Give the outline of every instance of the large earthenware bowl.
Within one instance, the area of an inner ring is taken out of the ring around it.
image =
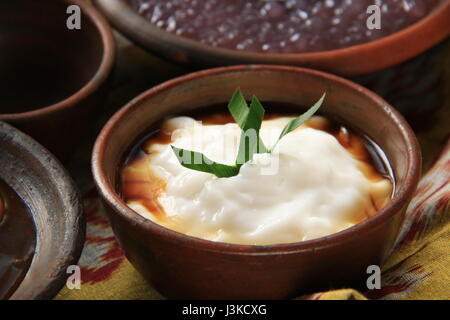
[[[294,65],[313,68],[330,72],[345,76],[353,76],[367,73],[382,69],[407,60],[423,52],[447,37],[450,33],[450,1],[445,1],[428,15],[417,23],[396,33],[372,42],[341,49],[307,53],[283,54],[273,54],[246,52],[213,47],[162,30],[141,16],[130,7],[127,0],[94,0],[95,4],[119,31],[144,48],[172,61],[200,66],[213,66],[254,63]]]
[[[92,162],[94,178],[105,205],[115,233],[129,260],[150,283],[164,295],[170,298],[259,298],[263,299],[286,298],[319,289],[347,285],[355,281],[360,281],[367,277],[366,270],[369,265],[380,264],[389,253],[396,237],[406,208],[418,183],[421,164],[420,151],[414,134],[400,114],[380,97],[361,86],[333,75],[307,69],[278,66],[236,66],[202,71],[169,81],[147,91],[133,100],[112,117],[100,134],[95,145]],[[352,227],[326,237],[296,243],[256,246],[229,244],[198,239],[168,229],[142,217],[129,208],[122,199],[117,186],[118,171],[124,158],[140,137],[154,129],[163,118],[173,115],[186,115],[212,105],[223,104],[225,112],[227,101],[238,86],[248,98],[254,94],[263,101],[298,105],[299,113],[302,106],[311,106],[323,92],[327,92],[326,104],[319,111],[324,115],[370,137],[383,149],[392,167],[396,185],[393,197],[389,204],[374,216]]]
[[[17,0],[0,2],[0,119],[13,125],[30,135],[61,158],[66,158],[73,149],[73,145],[82,138],[103,97],[105,84],[112,69],[114,58],[114,40],[108,23],[94,7],[85,1],[73,0]],[[80,24],[77,30],[77,16]]]
[[[35,227],[36,237],[35,251],[29,267],[22,281],[10,289],[9,299],[50,299],[54,297],[65,283],[69,275],[67,268],[77,263],[83,246],[85,231],[85,225],[80,197],[74,183],[60,163],[43,147],[31,138],[8,124],[0,121],[0,178],[18,194],[30,210]],[[19,234],[24,230],[14,230]]]

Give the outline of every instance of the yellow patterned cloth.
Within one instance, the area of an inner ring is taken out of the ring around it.
[[[450,132],[450,83],[448,53],[442,61],[448,64],[440,67],[447,73],[443,82],[446,89],[446,97],[438,112],[434,114],[431,127],[418,133],[424,157],[424,168],[428,170],[421,180],[419,187],[408,209],[405,220],[394,251],[382,267],[381,289],[363,292],[348,288],[317,293],[299,297],[301,299],[450,299],[450,258],[449,254],[450,234],[450,140],[448,136]],[[85,207],[88,224],[85,247],[80,262],[82,283],[80,290],[63,288],[55,299],[164,299],[161,295],[148,285],[127,260],[115,239],[108,222],[101,210],[96,192],[91,189],[85,196]],[[158,83],[185,72],[186,71],[155,58],[132,45],[116,34],[119,43],[118,77],[115,81],[110,100],[114,102],[114,107],[108,107],[111,111],[105,113],[105,118],[138,93]]]

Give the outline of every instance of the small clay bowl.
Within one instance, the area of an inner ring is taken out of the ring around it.
[[[399,230],[405,210],[418,183],[421,167],[421,155],[415,136],[402,116],[379,96],[352,82],[323,72],[287,66],[236,66],[213,69],[194,73],[166,82],[140,95],[114,115],[103,129],[95,144],[92,162],[94,178],[105,205],[115,233],[129,260],[156,289],[168,298],[249,299],[271,299],[286,298],[320,289],[345,285],[367,278],[366,269],[369,265],[379,264],[387,257]],[[395,192],[389,204],[374,216],[352,227],[326,237],[295,243],[259,246],[239,245],[202,240],[173,231],[143,218],[127,207],[120,196],[117,181],[119,167],[133,145],[140,137],[156,127],[164,117],[175,115],[186,115],[212,105],[226,104],[237,86],[242,89],[248,99],[253,93],[263,101],[299,105],[298,113],[306,106],[312,105],[323,92],[327,92],[326,102],[321,108],[320,113],[372,138],[384,151],[392,167],[396,184]]]
[[[36,245],[34,255],[28,270],[24,278],[9,298],[14,299],[51,299],[56,295],[65,283],[68,276],[67,267],[77,263],[83,247],[85,232],[85,224],[80,196],[72,180],[58,161],[43,147],[27,135],[0,120],[0,178],[18,194],[29,208],[35,225],[36,237]]]
[[[172,61],[199,66],[219,66],[237,64],[276,64],[293,65],[318,69],[344,76],[354,76],[364,74],[383,69],[402,62],[416,56],[449,36],[450,32],[450,1],[445,1],[432,12],[417,23],[392,35],[367,43],[346,48],[340,49],[309,53],[277,54],[256,53],[225,49],[208,46],[196,41],[167,32],[158,28],[131,8],[126,0],[94,0],[94,3],[99,9],[119,31],[144,48]]]
[[[112,69],[114,57],[114,40],[108,23],[94,7],[85,1],[67,0],[18,0],[0,2],[0,69],[2,73],[0,80],[0,119],[13,125],[30,135],[59,156],[64,157],[72,148],[74,143],[87,131],[85,127],[95,108],[99,106],[105,83]],[[81,10],[81,29],[69,30],[65,23],[74,11],[66,12],[69,5],[77,5]]]

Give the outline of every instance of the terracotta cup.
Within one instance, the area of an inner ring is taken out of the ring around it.
[[[29,208],[35,228],[36,238],[36,244],[34,254],[29,267],[23,279],[8,290],[10,299],[52,299],[64,285],[69,274],[67,268],[77,263],[83,247],[85,232],[85,223],[80,195],[73,181],[59,162],[44,148],[30,137],[0,120],[0,178],[18,194]],[[12,230],[19,234],[25,230]]]
[[[421,164],[420,151],[414,134],[404,119],[395,109],[374,93],[354,83],[332,75],[313,70],[279,66],[237,66],[202,71],[169,81],[147,91],[133,100],[113,116],[103,129],[96,142],[93,154],[92,165],[94,177],[116,235],[129,260],[156,289],[168,298],[247,299],[270,299],[287,298],[315,290],[349,284],[367,277],[366,269],[369,265],[380,264],[391,250],[407,206],[418,182]],[[168,229],[143,218],[127,207],[120,195],[117,181],[119,166],[138,138],[156,128],[163,118],[174,115],[186,115],[212,105],[223,104],[225,113],[227,101],[238,86],[242,89],[248,99],[253,93],[263,101],[279,102],[298,105],[298,113],[305,106],[311,106],[323,92],[327,91],[327,99],[320,113],[372,138],[384,151],[392,167],[396,184],[395,192],[389,204],[374,216],[354,226],[337,233],[317,239],[294,243],[258,246],[240,245],[208,241],[188,236]]]
[[[103,87],[112,69],[114,57],[114,42],[109,25],[93,6],[84,1],[68,0],[16,0],[0,2],[0,68],[1,72],[0,83],[0,120],[6,121],[29,134],[63,159],[73,147],[73,143],[79,139],[92,113],[99,104]],[[80,9],[80,29],[68,29],[67,20],[76,12],[68,9],[69,5],[77,5]]]

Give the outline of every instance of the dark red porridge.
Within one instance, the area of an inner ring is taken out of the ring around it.
[[[442,0],[281,0],[275,1],[251,0],[128,0],[133,9],[160,28],[172,33],[199,41],[210,46],[254,52],[281,53],[308,52],[336,49],[364,43],[392,34],[415,23],[432,11]],[[381,29],[368,30],[366,23],[368,18],[367,7],[374,4],[378,5],[381,10]]]

